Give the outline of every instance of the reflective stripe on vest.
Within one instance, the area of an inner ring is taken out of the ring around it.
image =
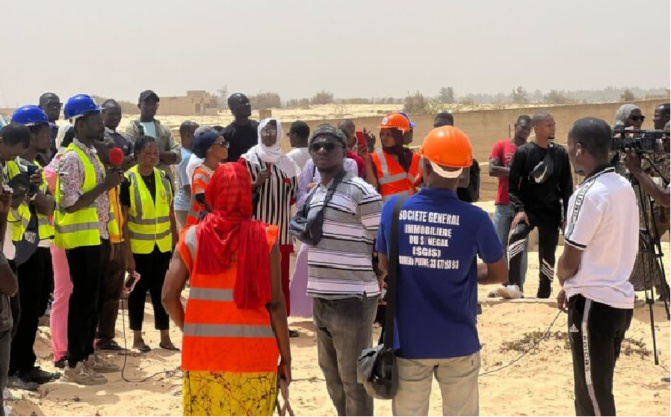
[[[136,165],[127,172],[126,176],[130,182],[130,199],[131,203],[128,213],[127,221],[132,252],[136,254],[151,254],[156,245],[162,253],[169,252],[172,248],[172,238],[170,218],[170,209],[172,202],[172,196],[167,177],[154,167],[155,197],[153,198],[140,174]]]
[[[65,249],[71,249],[80,247],[95,246],[102,244],[98,225],[99,221],[97,210],[95,202],[88,206],[69,214],[61,204],[62,199],[60,187],[60,175],[57,177],[55,193],[56,209],[54,213],[54,225],[55,235],[54,242],[56,246]],[[88,156],[73,143],[68,146],[65,152],[75,152],[83,165],[85,174],[83,182],[80,189],[80,193],[84,194],[94,189],[97,184],[95,169]],[[102,164],[96,154],[96,159],[102,168]],[[65,159],[61,158],[61,162]]]
[[[381,148],[373,154],[372,158],[377,170],[379,189],[383,201],[387,201],[391,197],[397,195],[413,195],[416,190],[416,184],[420,177],[420,163],[421,157],[415,153],[413,153],[412,161],[408,172],[405,172],[401,165],[390,155],[385,153]]]
[[[191,226],[183,232],[181,252],[183,257],[191,257],[189,264],[191,285],[187,302],[183,329],[182,360],[182,369],[189,371],[230,372],[276,372],[279,354],[276,339],[272,327],[268,310],[264,307],[253,309],[238,309],[234,301],[234,288],[237,278],[237,255],[233,255],[230,267],[209,275],[198,273],[200,261],[198,257],[197,226]],[[277,229],[268,232],[269,251],[277,239]]]
[[[201,204],[196,201],[194,195],[191,195],[190,209],[187,215],[186,221],[186,225],[189,226],[196,224],[200,222],[200,215],[204,209]],[[211,177],[203,173],[199,173],[194,175],[192,184],[197,181],[202,181],[205,185],[209,184]],[[195,209],[197,204],[201,209],[199,212]]]

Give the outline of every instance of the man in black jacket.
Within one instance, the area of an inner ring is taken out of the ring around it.
[[[511,226],[512,234],[508,245],[509,269],[509,281],[507,285],[498,289],[496,293],[505,298],[523,298],[523,291],[521,280],[522,253],[524,248],[524,241],[532,230],[537,227],[539,231],[539,286],[536,298],[549,298],[552,292],[552,282],[554,277],[555,253],[558,244],[559,230],[564,221],[569,198],[573,190],[573,186],[570,163],[566,150],[553,142],[555,133],[555,120],[548,112],[540,112],[534,115],[532,122],[535,134],[535,140],[519,147],[514,157],[510,169],[508,190],[510,199],[516,214]]]

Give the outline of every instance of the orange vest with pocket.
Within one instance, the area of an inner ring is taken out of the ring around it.
[[[238,309],[233,299],[233,291],[237,276],[237,254],[233,259],[229,268],[212,275],[197,273],[199,243],[196,239],[197,225],[183,230],[178,247],[182,258],[190,272],[190,292],[186,307],[183,333],[182,356],[182,370],[189,371],[229,372],[277,372],[279,352],[274,332],[272,328],[269,311],[264,307],[256,309]],[[278,240],[278,230],[276,226],[268,226],[267,237],[269,252]]]

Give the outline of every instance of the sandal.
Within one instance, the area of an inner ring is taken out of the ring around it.
[[[97,349],[101,350],[112,351],[121,351],[125,349],[119,345],[116,341],[112,340],[108,340],[106,341],[99,341],[96,345]]]
[[[181,350],[175,346],[171,344],[169,345],[162,343],[161,344],[160,342],[159,347],[165,350],[171,351],[180,352]]]
[[[134,348],[141,353],[146,353],[151,351],[151,349],[148,345],[144,344],[138,348]]]

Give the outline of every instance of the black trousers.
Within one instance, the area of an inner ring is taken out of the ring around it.
[[[144,310],[147,291],[149,291],[153,307],[155,327],[158,330],[167,330],[169,327],[169,317],[162,304],[161,299],[161,294],[165,276],[169,266],[171,258],[171,252],[161,253],[156,245],[153,252],[149,254],[133,254],[136,265],[136,271],[141,276],[134,289],[130,294],[128,300],[128,307],[129,321],[131,330],[138,331],[142,330],[142,325],[144,317]]]
[[[53,270],[50,249],[38,247],[32,256],[24,263],[18,266],[18,281],[19,285],[18,298],[20,306],[20,313],[15,335],[12,340],[11,347],[9,372],[10,376],[17,372],[28,371],[35,366],[37,358],[34,351],[34,347],[38,325],[39,317],[43,313],[42,308],[44,300],[48,300],[51,289],[49,282],[53,280]]]
[[[94,343],[100,308],[101,283],[104,269],[108,267],[110,251],[109,241],[103,240],[100,246],[84,247],[66,250],[66,255],[68,262],[73,288],[69,301],[68,326],[68,363],[70,367],[75,367],[78,362],[85,361],[94,351]]]
[[[119,302],[122,292],[125,275],[125,249],[123,243],[119,244],[114,244],[114,256],[109,262],[103,273],[101,285],[101,290],[100,311],[98,324],[97,339],[107,341],[112,341],[115,337],[115,326],[118,315],[119,307]]]
[[[523,286],[521,281],[522,271],[522,261],[525,241],[532,230],[537,227],[539,234],[539,287],[537,295],[538,298],[547,298],[551,295],[552,283],[554,277],[555,257],[555,252],[558,244],[560,220],[557,216],[540,216],[527,212],[530,224],[520,223],[511,234],[508,249],[509,271],[508,285],[518,285],[523,292]]]
[[[613,393],[613,379],[615,364],[619,356],[622,342],[629,327],[633,316],[633,309],[618,309],[586,298],[581,295],[575,295],[569,300],[568,319],[569,335],[573,360],[575,400],[575,408],[577,416],[602,415],[616,415],[615,403]]]

